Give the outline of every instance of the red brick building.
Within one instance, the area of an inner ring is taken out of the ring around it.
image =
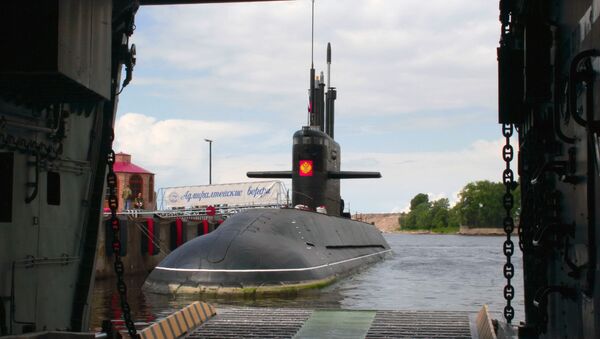
[[[156,205],[154,187],[154,174],[136,165],[131,162],[131,155],[121,152],[116,155],[114,170],[117,176],[117,192],[119,212],[123,210],[125,206],[125,202],[122,196],[123,189],[128,184],[132,192],[132,196],[136,197],[140,192],[144,200],[144,210],[155,210]],[[133,208],[133,197],[132,199],[131,208]]]

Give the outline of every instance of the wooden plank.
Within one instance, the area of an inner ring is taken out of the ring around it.
[[[476,325],[478,333],[480,339],[497,339],[491,319],[489,315],[488,306],[484,305],[477,315],[476,321]]]

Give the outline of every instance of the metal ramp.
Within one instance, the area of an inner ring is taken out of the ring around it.
[[[217,311],[217,315],[194,331],[187,337],[190,338],[287,338],[291,338],[295,335],[310,316],[313,310],[282,308],[223,308],[219,307]]]
[[[365,338],[472,338],[471,334],[469,316],[468,312],[434,311],[377,311],[375,318]]]
[[[346,338],[472,338],[468,312],[434,311],[365,311],[343,310],[316,310],[284,308],[219,308],[216,316],[211,319],[189,334],[187,338]]]

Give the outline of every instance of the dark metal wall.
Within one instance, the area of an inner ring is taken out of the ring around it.
[[[518,131],[519,154],[518,162],[522,199],[519,246],[523,250],[526,322],[520,329],[520,336],[524,338],[544,337],[595,338],[600,336],[600,304],[598,296],[598,250],[599,233],[600,157],[600,116],[598,98],[597,76],[600,64],[600,24],[597,19],[600,13],[600,1],[533,0],[509,1],[502,0],[500,16],[510,23],[504,33],[499,52],[499,100],[500,122],[515,124]]]

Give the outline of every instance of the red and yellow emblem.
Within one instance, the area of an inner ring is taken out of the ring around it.
[[[299,175],[302,176],[313,176],[313,161],[311,160],[300,160],[299,165]]]

